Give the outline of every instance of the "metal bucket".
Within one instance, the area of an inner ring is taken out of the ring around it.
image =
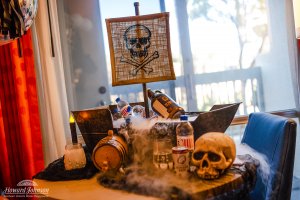
[[[121,137],[113,135],[113,131],[109,129],[108,134],[109,135],[98,142],[93,151],[92,158],[94,165],[100,170],[104,172],[106,171],[113,170],[119,170],[119,169],[127,160],[128,153],[128,149],[127,145],[123,139]]]
[[[113,128],[111,113],[108,109],[90,109],[88,110],[72,111],[72,113],[79,128],[89,152],[92,153],[95,147],[99,141],[107,136],[107,134],[108,130],[112,130]]]

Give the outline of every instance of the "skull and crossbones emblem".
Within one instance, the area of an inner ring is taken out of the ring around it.
[[[123,62],[131,65],[135,68],[130,71],[130,75],[136,76],[139,71],[142,70],[148,74],[149,74],[154,71],[151,67],[147,66],[149,63],[155,59],[159,58],[159,54],[156,50],[151,56],[147,55],[149,54],[148,50],[151,45],[151,32],[148,27],[145,26],[140,24],[134,24],[136,25],[129,26],[124,33],[123,37],[126,45],[126,49],[130,52],[130,57],[125,58],[127,57],[122,56],[119,62]]]

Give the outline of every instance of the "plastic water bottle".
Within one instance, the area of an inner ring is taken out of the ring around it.
[[[136,106],[133,106],[132,110],[133,116],[143,118],[145,118],[145,108],[143,106],[139,105],[134,105]]]
[[[112,112],[112,114],[113,120],[117,120],[121,118],[122,118],[122,116],[120,112],[119,112],[117,108],[115,108]]]
[[[127,143],[128,145],[131,141],[130,140],[130,134],[132,127],[132,123],[130,118],[126,118],[124,123],[122,124],[121,125],[118,131],[119,134],[122,135]]]
[[[116,100],[118,110],[125,119],[131,116],[132,110],[132,109],[128,102],[123,100],[118,97]]]
[[[194,131],[193,127],[189,121],[188,120],[188,116],[186,115],[181,115],[180,118],[180,123],[177,125],[176,130],[177,146],[182,146],[187,147],[190,152],[192,152],[194,149]]]
[[[129,103],[127,101],[123,100],[119,97],[117,98],[116,98],[115,102],[116,100],[118,110],[120,111],[124,106],[129,105]]]
[[[120,128],[118,130],[119,135],[122,137],[127,144],[128,148],[128,163],[132,163],[134,159],[134,149],[132,144],[133,140],[132,134],[133,136],[134,130],[132,125],[131,118],[129,117],[127,118],[125,118],[125,122],[121,124]]]

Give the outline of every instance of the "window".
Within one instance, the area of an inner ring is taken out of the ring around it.
[[[208,110],[213,104],[228,103],[239,101],[243,102],[238,113],[242,115],[257,111],[269,111],[286,109],[295,107],[287,48],[284,43],[286,35],[280,26],[285,22],[280,17],[270,13],[271,7],[267,1],[258,1],[247,3],[240,1],[204,1],[190,0],[186,1],[178,0],[165,0],[148,5],[147,1],[140,1],[141,14],[156,13],[161,9],[170,12],[170,21],[173,59],[177,80],[148,84],[149,87],[163,90],[171,96],[187,110],[191,111]],[[132,102],[143,101],[141,86],[137,85],[121,87],[110,87],[111,101],[120,96]],[[116,10],[116,14],[109,9],[114,2],[100,1],[100,10],[102,19],[114,17],[129,16],[134,14],[133,1],[122,1],[128,9]],[[102,23],[104,38],[107,38],[105,24]],[[106,44],[106,57],[109,64],[109,52]],[[111,68],[108,63],[108,71]],[[279,21],[278,25],[274,23]],[[272,8],[275,10],[280,8]]]
[[[287,42],[285,11],[283,2],[277,3],[264,0],[256,0],[249,3],[241,0],[232,1],[228,0],[158,0],[152,1],[140,0],[140,14],[149,14],[166,11],[170,13],[171,46],[176,77],[176,81],[165,81],[146,84],[153,89],[159,89],[168,94],[188,111],[207,111],[212,105],[236,102],[243,102],[238,111],[237,115],[246,115],[252,112],[263,111],[276,111],[296,108],[293,91]],[[84,109],[101,105],[113,104],[118,96],[130,102],[138,102],[143,101],[142,84],[111,87],[111,74],[110,59],[105,19],[135,15],[133,0],[119,0],[101,1],[93,0],[86,2],[66,0],[58,1],[60,18],[60,27],[63,44],[65,73],[69,104],[72,109]]]
[[[188,111],[206,111],[214,104],[237,102],[243,102],[238,113],[242,115],[257,111],[270,111],[287,109],[295,107],[286,41],[286,33],[282,27],[286,27],[283,15],[280,11],[280,5],[273,5],[272,2],[258,0],[250,3],[242,1],[207,1],[189,0],[185,1],[179,0],[162,0],[158,1],[140,1],[140,14],[149,14],[164,11],[170,12],[171,43],[175,72],[177,77],[177,81],[166,81],[146,84],[149,88],[160,89],[173,98]],[[81,2],[75,4],[70,0],[66,0],[59,3],[61,11],[65,14],[60,26],[64,43],[66,75],[68,75],[68,85],[73,90],[68,90],[70,103],[74,109],[83,109],[101,105],[114,103],[115,97],[120,96],[130,102],[143,101],[142,86],[138,84],[134,85],[111,87],[110,61],[106,29],[105,18],[110,18],[134,15],[133,1],[129,0],[123,1],[118,0]]]

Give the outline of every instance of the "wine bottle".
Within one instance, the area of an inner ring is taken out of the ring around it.
[[[154,93],[151,89],[147,89],[148,96],[151,101],[151,104],[152,110],[162,117],[172,119],[179,118],[180,116],[181,115],[185,113],[184,109],[177,104],[174,100],[167,95],[162,93],[161,91],[157,90]]]

